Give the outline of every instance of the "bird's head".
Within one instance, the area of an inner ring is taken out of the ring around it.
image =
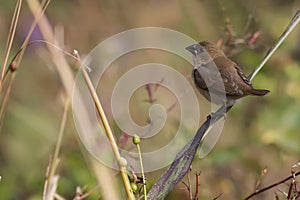
[[[199,45],[201,45],[201,47],[205,49],[207,52],[213,59],[220,56],[224,56],[224,54],[222,50],[216,45],[210,42],[206,41],[201,41],[203,42],[199,42]]]
[[[189,45],[191,46],[186,47],[186,51],[187,50],[193,54],[195,56],[204,53],[208,53],[212,59],[213,59],[220,56],[224,56],[224,54],[222,50],[216,45],[210,42],[206,41],[202,41],[197,44]]]

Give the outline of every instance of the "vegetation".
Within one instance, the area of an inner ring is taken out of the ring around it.
[[[151,172],[143,174],[135,173],[128,162],[126,170],[120,173],[104,165],[94,158],[82,144],[78,136],[72,114],[72,97],[74,78],[80,70],[81,57],[90,52],[98,43],[115,34],[132,28],[149,26],[169,28],[193,37],[197,41],[207,40],[220,44],[228,56],[241,65],[246,74],[250,74],[261,61],[268,50],[276,41],[300,6],[297,0],[234,1],[135,1],[131,3],[123,1],[103,1],[89,0],[40,2],[42,7],[34,0],[26,1],[0,1],[0,42],[2,70],[0,82],[1,106],[0,115],[0,199],[124,199],[128,197],[142,198],[167,169],[165,168]],[[298,181],[299,169],[300,141],[299,133],[300,123],[300,80],[299,27],[296,27],[252,81],[256,88],[265,88],[272,92],[263,98],[247,97],[238,102],[227,115],[224,128],[216,146],[204,159],[195,158],[188,174],[168,195],[166,199],[246,199],[252,194],[254,199],[298,199],[300,194]],[[158,135],[146,139],[128,136],[115,124],[110,105],[111,97],[114,86],[123,74],[134,67],[143,63],[163,63],[177,70],[193,85],[190,75],[192,66],[181,58],[159,50],[148,49],[129,53],[117,59],[105,72],[96,90],[114,137],[116,145],[125,149],[138,152],[149,152],[168,143],[173,137],[179,125],[180,107],[175,96],[166,88],[158,84],[148,84],[135,91],[128,105],[133,119],[138,124],[143,126],[149,123],[148,109],[156,103],[163,105],[167,110],[168,118],[164,127]],[[201,114],[200,126],[210,112],[210,104],[197,92]],[[125,167],[121,156],[117,156],[120,167]],[[186,127],[187,133],[191,138],[195,134]],[[258,194],[254,192],[267,188]]]

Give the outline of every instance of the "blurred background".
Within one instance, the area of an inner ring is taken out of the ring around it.
[[[246,74],[250,74],[260,62],[268,50],[276,41],[289,22],[291,18],[300,7],[300,2],[296,0],[267,0],[263,1],[243,0],[218,0],[162,1],[154,0],[150,1],[88,0],[51,1],[45,12],[53,28],[59,27],[64,29],[64,49],[69,52],[73,49],[77,49],[81,55],[87,54],[100,42],[117,33],[134,28],[147,26],[169,28],[183,33],[199,41],[206,40],[223,45],[224,51],[235,61],[241,65]],[[300,161],[300,64],[300,27],[297,27],[252,82],[255,87],[272,91],[264,98],[247,97],[240,101],[227,115],[224,129],[213,151],[204,159],[195,158],[190,175],[193,191],[195,191],[195,173],[201,173],[200,178],[199,199],[212,199],[220,194],[220,199],[243,199],[254,191],[256,183],[261,177],[261,171],[266,168],[267,172],[262,179],[259,188],[275,182],[290,175],[291,167]],[[41,199],[47,166],[56,144],[64,107],[62,83],[44,44],[35,44],[28,48],[16,75],[2,124],[0,135],[0,199]],[[101,176],[102,166],[91,158],[78,139],[70,109],[62,142],[60,154],[60,162],[56,173],[60,176],[57,192],[64,198],[71,199],[75,196],[77,186],[89,190],[107,177]],[[167,64],[183,74],[193,86],[191,75],[192,66],[187,62],[169,54],[153,50],[135,52],[122,57],[112,64],[97,89],[105,110],[109,117],[119,143],[126,148],[131,148],[130,141],[124,141],[124,134],[114,124],[110,109],[110,96],[115,83],[126,71],[139,64],[147,62],[155,62]],[[131,117],[142,126],[148,123],[148,110],[151,105],[146,88],[140,88],[133,95],[130,105]],[[160,139],[159,146],[168,142],[178,127],[179,105],[175,105],[168,115],[168,120],[158,139],[153,139],[144,143],[141,150],[148,151]],[[15,2],[0,0],[0,51],[3,55]],[[18,51],[27,33],[33,18],[25,0],[22,7],[11,58]],[[177,99],[166,88],[160,87],[155,92],[155,101],[169,108]],[[166,199],[189,199],[186,187],[181,182],[169,195]],[[275,191],[280,197],[284,196],[277,189],[288,192],[288,185],[281,185],[257,197],[256,199],[275,199]],[[115,192],[124,197],[125,193],[122,189],[111,188],[112,191],[104,191],[100,189],[92,193],[87,199],[101,199],[104,192]],[[201,111],[201,118],[203,121],[210,110],[210,105],[202,96],[198,95]],[[149,189],[165,169],[146,174]],[[33,32],[31,40],[43,39],[38,29]],[[116,172],[111,171],[113,180],[122,183]],[[76,62],[68,58],[72,67]]]

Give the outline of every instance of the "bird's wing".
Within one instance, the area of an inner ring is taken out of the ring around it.
[[[244,84],[251,85],[251,84],[243,73],[240,67],[235,63],[227,58],[221,57],[214,59],[214,62],[217,67],[222,78],[222,82],[221,82],[219,77],[215,76],[214,84],[211,87],[220,92],[222,92],[225,87],[226,95],[230,95],[234,96],[239,95],[243,95],[243,91],[239,88],[239,84]]]
[[[221,74],[220,73],[214,62],[210,62],[206,64],[203,64],[199,67],[196,69],[194,69],[193,74],[197,87],[198,87],[204,90],[218,94],[226,94],[224,90],[224,86]]]
[[[235,68],[240,77],[240,79],[241,77],[243,81],[250,86],[252,86],[251,82],[250,81],[245,75],[242,71],[242,69],[236,64],[235,63]]]

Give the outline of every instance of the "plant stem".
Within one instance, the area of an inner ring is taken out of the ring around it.
[[[16,28],[17,26],[20,13],[22,2],[21,0],[18,0],[16,5],[12,20],[8,36],[8,39],[6,45],[4,57],[2,64],[2,68],[0,74],[0,88],[1,88],[3,76],[4,76],[5,69],[8,61],[8,59],[11,49],[14,38],[15,32],[16,32]]]
[[[284,178],[284,179],[272,184],[261,189],[256,191],[248,196],[249,197],[247,197],[243,200],[248,200],[252,198],[252,197],[257,195],[270,189],[275,187],[276,186],[280,185],[280,184],[284,183],[290,179],[294,178],[296,176],[300,175],[300,172],[298,172],[288,177]]]
[[[140,145],[138,144],[136,144],[139,156],[140,163],[141,167],[141,170],[143,182],[143,188],[144,196],[144,200],[147,200],[147,193],[146,182],[144,173],[143,164],[141,152]]]
[[[285,39],[295,27],[299,22],[300,20],[300,10],[298,10],[292,19],[287,27],[278,40],[267,53],[264,58],[263,60],[251,75],[250,74],[249,80],[251,81],[257,74],[261,69],[274,53],[282,43]]]
[[[120,168],[120,171],[125,188],[128,198],[128,199],[133,200],[135,199],[126,171],[126,167],[123,163],[124,157],[123,159],[120,155],[119,150],[117,145],[113,134],[107,119],[100,101],[95,90],[93,85],[86,70],[84,66],[82,66],[81,69],[82,72],[86,83],[91,94],[102,122],[106,135],[109,140],[116,159]]]
[[[54,175],[55,172],[58,165],[59,159],[59,153],[61,145],[64,132],[67,119],[68,110],[69,106],[69,100],[67,99],[66,98],[64,106],[64,110],[61,122],[58,138],[56,144],[54,153],[51,167],[50,168],[49,180],[51,181],[51,179]]]

